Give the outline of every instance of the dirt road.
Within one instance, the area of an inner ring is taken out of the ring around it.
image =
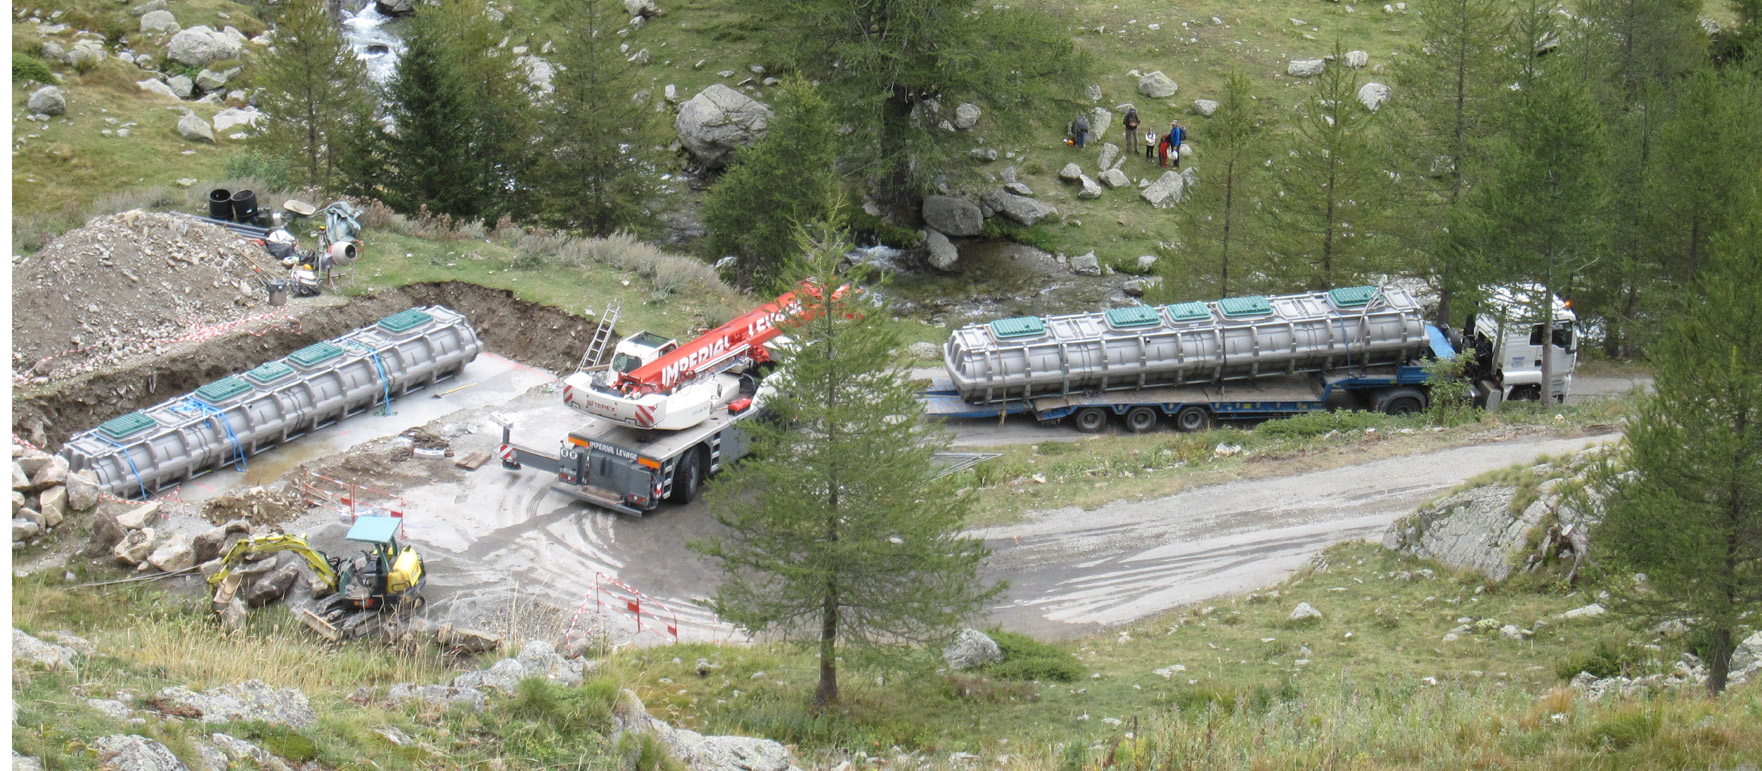
[[[993,610],[992,619],[1006,627],[1046,637],[1066,637],[1133,620],[1212,597],[1253,589],[1278,580],[1330,543],[1377,536],[1393,521],[1441,492],[1477,474],[1550,454],[1564,453],[1616,438],[1608,434],[1574,439],[1524,439],[1455,449],[1303,474],[1215,485],[1151,501],[1117,503],[1092,512],[1068,508],[1030,514],[1024,523],[977,531],[994,551],[985,574],[1011,583],[1007,602]]]

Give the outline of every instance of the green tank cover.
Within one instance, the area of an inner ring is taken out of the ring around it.
[[[1128,328],[1158,325],[1161,320],[1155,309],[1149,306],[1140,305],[1107,310],[1105,315],[1109,325],[1116,328]]]
[[[1222,299],[1218,301],[1218,307],[1225,316],[1233,318],[1266,315],[1272,313],[1272,308],[1266,297],[1257,295]]]
[[[388,331],[396,333],[404,332],[432,321],[432,316],[418,309],[409,309],[385,318],[378,322],[378,326]]]
[[[340,347],[329,342],[319,342],[301,349],[285,357],[294,364],[304,368],[310,368],[328,360],[342,355],[343,351]]]
[[[157,425],[157,421],[151,417],[140,412],[132,412],[107,421],[98,427],[98,431],[113,439],[120,439]]]
[[[222,401],[252,389],[251,385],[243,380],[235,376],[228,376],[197,389],[196,396],[205,401],[212,404]]]
[[[993,335],[1000,339],[1004,339],[1039,336],[1045,333],[1045,324],[1039,317],[1016,317],[1005,319],[996,320],[989,323]]]

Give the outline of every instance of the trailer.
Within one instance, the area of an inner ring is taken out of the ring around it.
[[[945,376],[934,378],[922,397],[927,416],[951,419],[1003,418],[1025,414],[1046,425],[1068,419],[1079,432],[1099,432],[1116,420],[1132,432],[1150,431],[1166,418],[1182,431],[1202,430],[1225,420],[1264,420],[1329,409],[1367,409],[1394,415],[1410,415],[1428,408],[1433,387],[1425,371],[1428,361],[1454,358],[1464,342],[1481,356],[1470,376],[1482,405],[1495,407],[1505,394],[1519,393],[1533,380],[1542,345],[1514,321],[1489,324],[1487,319],[1515,319],[1511,295],[1492,313],[1470,318],[1471,334],[1466,340],[1424,320],[1422,307],[1410,293],[1391,287],[1353,287],[1301,294],[1122,308],[1062,316],[1004,319],[957,329],[944,347]],[[1574,356],[1571,312],[1562,304],[1556,310],[1567,346],[1555,353],[1556,384],[1569,385]]]

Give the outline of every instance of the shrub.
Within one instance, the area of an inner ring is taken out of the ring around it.
[[[227,158],[224,165],[224,175],[233,178],[253,178],[261,181],[264,187],[279,190],[288,188],[290,184],[290,166],[286,158],[275,156],[257,149],[232,152]]]
[[[1367,428],[1381,428],[1388,425],[1390,419],[1378,413],[1359,411],[1318,411],[1264,422],[1256,428],[1256,433],[1273,437],[1300,438],[1322,436],[1334,431],[1344,434],[1361,433]]]
[[[652,733],[628,734],[620,739],[618,749],[626,759],[625,767],[637,771],[682,771],[683,765],[669,753],[663,743]]]
[[[1209,687],[1176,690],[1169,698],[1176,708],[1185,713],[1202,713],[1215,704],[1220,712],[1227,714],[1233,712],[1237,704],[1236,694]]]
[[[1662,722],[1662,714],[1656,708],[1643,708],[1624,712],[1598,722],[1588,730],[1587,741],[1592,747],[1605,747],[1617,750],[1624,750],[1649,741],[1658,731]]]
[[[982,671],[995,678],[1028,681],[1032,680],[1070,682],[1081,677],[1084,670],[1073,654],[1065,650],[1036,640],[1023,634],[993,628],[986,633],[998,644],[1003,660],[985,666]]]
[[[1041,224],[1029,227],[1020,225],[1003,217],[994,217],[985,221],[980,236],[986,238],[1007,240],[1032,246],[1048,252],[1055,251],[1057,244],[1054,230],[1047,224]]]
[[[857,208],[849,210],[846,219],[846,226],[859,241],[865,237],[870,238],[882,244],[902,249],[909,249],[918,246],[921,237],[918,231],[888,223]]]
[[[1621,675],[1640,660],[1639,652],[1630,646],[1619,644],[1607,638],[1599,641],[1590,649],[1570,654],[1556,665],[1555,673],[1560,680],[1570,680],[1583,671],[1597,678],[1608,678]]]
[[[253,723],[245,733],[270,754],[289,760],[303,763],[314,759],[319,755],[317,745],[309,738],[286,726],[263,723]]]
[[[47,64],[30,55],[21,53],[14,53],[12,59],[12,82],[32,82],[48,84],[54,82],[54,76]]]

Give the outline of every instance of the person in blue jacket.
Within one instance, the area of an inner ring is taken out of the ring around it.
[[[1166,140],[1169,145],[1169,155],[1173,158],[1174,168],[1178,169],[1180,165],[1180,155],[1179,150],[1185,138],[1185,129],[1179,123],[1178,118],[1172,121]]]

